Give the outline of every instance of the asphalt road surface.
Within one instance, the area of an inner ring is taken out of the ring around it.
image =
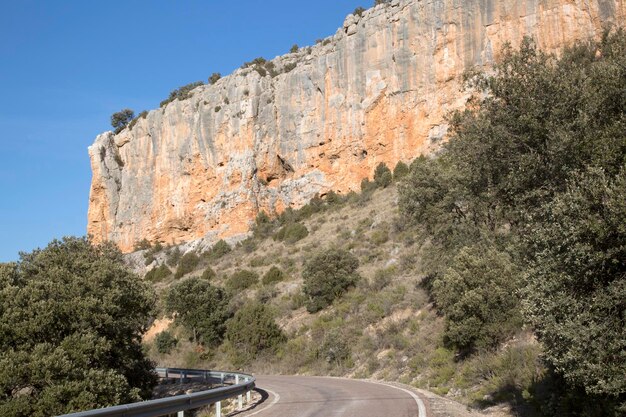
[[[266,399],[252,409],[239,415],[247,417],[328,417],[332,416],[355,417],[426,417],[424,405],[415,395],[403,389],[381,384],[357,380],[320,377],[281,376],[259,376],[256,382],[257,389]]]

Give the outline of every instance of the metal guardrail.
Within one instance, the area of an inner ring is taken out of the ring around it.
[[[216,404],[215,410],[217,417],[221,417],[221,401],[229,398],[238,397],[238,409],[243,408],[243,394],[246,394],[247,402],[250,402],[250,392],[255,386],[255,376],[239,373],[177,368],[156,368],[159,377],[176,381],[182,384],[186,382],[199,381],[220,384],[220,387],[193,393],[146,401],[62,415],[57,417],[157,417],[177,413],[177,417],[184,417],[184,411],[196,409],[212,404]]]

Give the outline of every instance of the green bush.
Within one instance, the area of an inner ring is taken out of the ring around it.
[[[267,285],[278,282],[283,281],[286,277],[283,271],[277,267],[276,266],[272,266],[264,275],[262,279],[262,284]]]
[[[174,315],[176,321],[192,332],[194,342],[198,342],[211,346],[217,346],[222,339],[225,328],[224,324],[229,315],[228,308],[228,299],[223,290],[213,286],[207,281],[200,278],[192,278],[181,282],[170,288],[165,298],[165,308],[168,314]]]
[[[145,238],[140,241],[139,241],[134,244],[133,251],[137,251],[150,249],[152,246],[150,242],[146,239]]]
[[[182,256],[179,261],[175,275],[175,278],[178,279],[192,271],[199,265],[200,259],[195,252],[189,252]]]
[[[153,268],[145,274],[144,279],[154,283],[159,282],[171,275],[171,270],[164,264]]]
[[[361,193],[364,194],[368,194],[374,191],[377,187],[377,186],[376,182],[370,182],[368,178],[363,178],[360,185]]]
[[[167,354],[171,353],[172,349],[178,344],[178,339],[172,335],[169,331],[162,331],[156,335],[154,343],[156,348],[159,353],[163,354]]]
[[[396,165],[393,171],[393,181],[397,181],[406,176],[409,172],[409,167],[404,162],[400,161],[396,164]]]
[[[278,349],[286,340],[285,336],[274,320],[273,314],[265,305],[257,302],[249,302],[242,307],[227,324],[226,337],[233,349],[233,361],[236,365],[245,364],[264,353],[276,353]]]
[[[123,255],[113,244],[92,245],[87,238],[67,237],[60,241],[52,241],[47,247],[28,253],[21,253],[19,262],[0,265],[0,416],[50,416],[141,400],[150,398],[157,381],[153,363],[146,358],[142,349],[141,338],[154,311],[155,295],[150,285],[140,279],[125,266]]]
[[[120,111],[115,113],[111,117],[111,125],[114,129],[115,134],[119,133],[133,120],[134,116],[134,111],[130,109],[124,109]]]
[[[226,283],[226,288],[230,291],[241,291],[246,289],[258,283],[259,278],[257,273],[249,270],[238,270],[232,275]]]
[[[232,250],[230,246],[227,242],[221,239],[214,244],[207,254],[208,257],[213,260],[217,260],[227,254]]]
[[[299,223],[290,223],[280,228],[278,232],[274,236],[274,240],[282,241],[286,243],[292,244],[308,236],[308,229],[303,224]]]
[[[392,182],[393,177],[391,172],[385,163],[381,162],[377,166],[375,170],[374,177],[374,181],[379,188],[385,188],[389,186]]]
[[[219,72],[215,72],[210,76],[208,80],[209,84],[213,85],[214,84],[220,79],[221,79],[221,75]]]
[[[477,246],[465,248],[455,257],[453,263],[442,277],[434,281],[433,288],[434,299],[438,306],[446,315],[446,327],[445,336],[452,345],[462,350],[471,351],[477,349],[494,347],[521,328],[521,317],[517,292],[520,285],[519,272],[508,255],[490,248]]]
[[[215,271],[209,266],[208,266],[203,273],[202,272],[201,278],[206,280],[209,281],[214,279],[217,275]]]
[[[360,277],[356,271],[358,267],[358,259],[348,252],[340,249],[328,249],[318,254],[305,265],[303,272],[304,283],[303,288],[303,292],[307,298],[306,305],[309,312],[316,312],[330,305],[334,300],[342,295],[348,289],[356,284]]]
[[[191,97],[193,90],[198,87],[204,85],[203,81],[198,81],[183,86],[170,92],[168,98],[164,100],[160,103],[160,107],[164,107],[171,102],[177,100],[181,101]]]
[[[182,254],[178,246],[173,249],[169,249],[166,253],[167,254],[166,259],[166,264],[171,267],[175,267],[178,265],[181,258]]]
[[[290,52],[293,53],[294,53],[298,52],[299,48],[300,47],[296,44],[295,44],[290,48]]]
[[[352,14],[356,16],[362,16],[362,15],[366,10],[366,9],[360,6],[356,8],[355,8]]]

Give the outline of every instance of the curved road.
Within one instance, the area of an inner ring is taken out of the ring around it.
[[[268,393],[269,397],[253,409],[243,413],[239,416],[252,417],[326,417],[331,416],[354,417],[427,417],[422,403],[419,407],[417,396],[405,390],[387,385],[359,380],[319,377],[283,376],[259,376],[256,382],[257,390]]]

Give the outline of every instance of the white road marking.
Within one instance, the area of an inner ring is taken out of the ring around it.
[[[425,405],[420,397],[415,393],[409,390],[386,383],[382,382],[378,382],[370,381],[369,382],[379,383],[378,384],[389,386],[405,392],[412,396],[416,402],[418,406],[418,416],[421,417],[427,417]]]
[[[264,391],[268,392],[274,396],[274,398],[272,402],[262,409],[256,411],[250,414],[247,414],[246,417],[249,417],[265,411],[276,404],[280,399],[280,395],[277,393],[267,389],[264,389]]]

